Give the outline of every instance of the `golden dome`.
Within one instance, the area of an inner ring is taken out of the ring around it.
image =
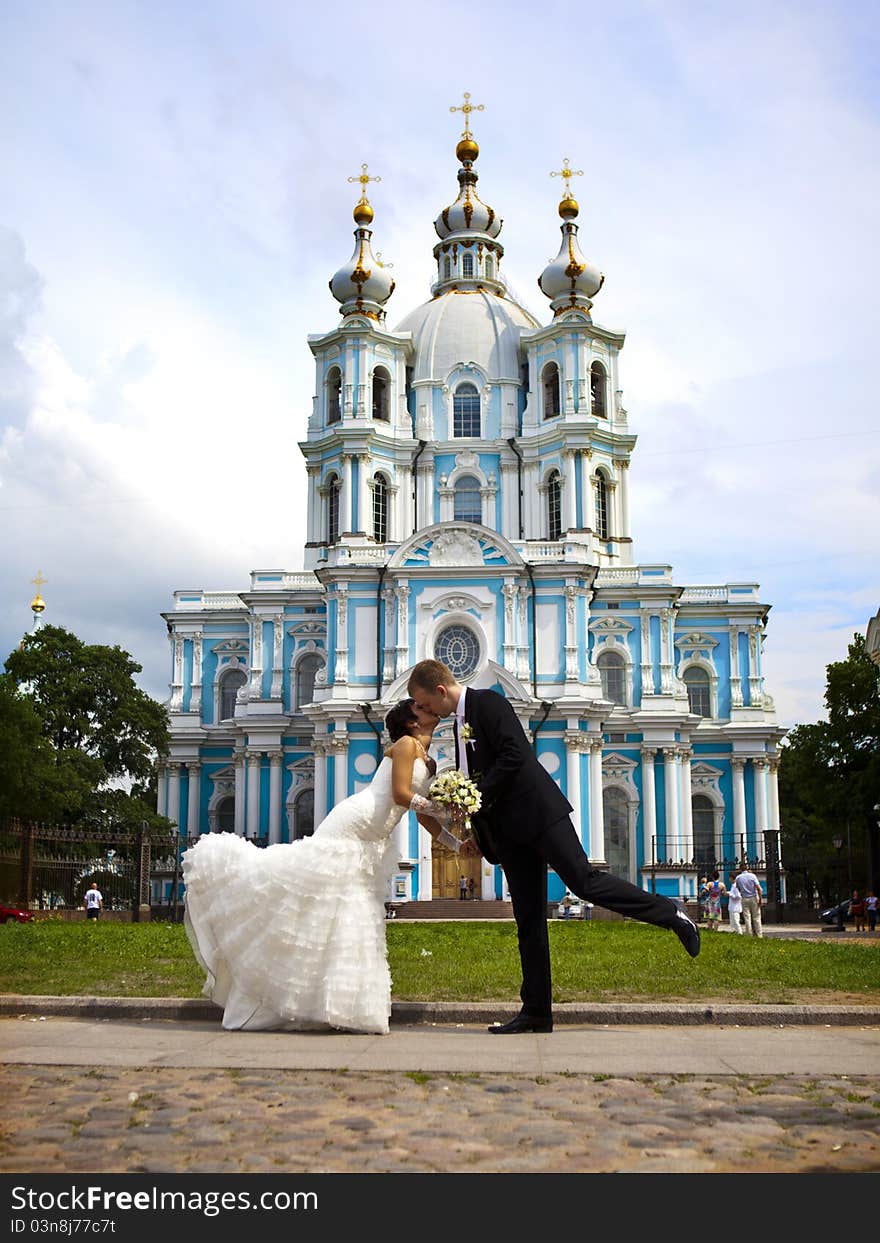
[[[31,602],[30,606],[33,612],[38,614],[43,612],[46,608],[46,603],[38,593]]]
[[[479,153],[479,148],[477,142],[470,136],[462,138],[457,145],[456,150],[456,156],[462,163],[475,161],[478,157]]]
[[[353,211],[353,218],[358,225],[365,226],[370,224],[375,216],[372,208],[368,201],[362,200],[357,203]]]
[[[566,195],[560,202],[558,210],[559,214],[563,219],[576,217],[579,213],[579,206],[576,200],[570,195]]]

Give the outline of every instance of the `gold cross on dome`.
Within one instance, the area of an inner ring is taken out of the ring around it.
[[[367,171],[368,165],[364,162],[361,167],[362,170],[360,176],[351,176],[347,179],[349,183],[360,182],[361,186],[361,197],[360,202],[366,203],[367,199],[366,189],[369,182],[381,182],[381,176],[368,176]]]
[[[30,581],[36,585],[38,595],[42,586],[49,581],[43,578],[41,570],[38,570],[36,577]]]
[[[470,102],[471,96],[469,92],[464,92],[464,104],[461,106],[450,106],[450,112],[462,111],[465,118],[465,126],[462,137],[467,139],[471,137],[469,125],[469,118],[471,112],[484,110],[484,105],[472,105]]]
[[[565,197],[571,197],[571,186],[570,181],[571,177],[584,175],[583,170],[572,170],[569,166],[569,160],[566,156],[563,161],[563,168],[558,171],[550,171],[550,177],[562,176],[565,180]]]

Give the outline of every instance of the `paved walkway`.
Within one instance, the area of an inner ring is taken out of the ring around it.
[[[684,1023],[582,1022],[572,1012],[551,1036],[492,1037],[481,1020],[442,1021],[395,1024],[387,1037],[332,1033],[228,1033],[213,1019],[162,1019],[158,1010],[125,1019],[105,1005],[103,1016],[87,1018],[37,1012],[0,1018],[0,1088],[14,1107],[0,1121],[0,1172],[204,1173],[291,1172],[634,1172],[880,1171],[880,1015],[862,1008],[860,1021],[737,1026],[730,1022]]]

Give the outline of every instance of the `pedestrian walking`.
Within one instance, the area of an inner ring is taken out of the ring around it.
[[[751,935],[759,938],[763,937],[763,933],[761,917],[761,907],[763,898],[760,881],[744,862],[740,867],[735,882],[741,896],[742,904],[742,917],[745,928]]]
[[[83,903],[87,918],[97,920],[103,907],[103,897],[97,886],[97,882],[92,882],[91,886],[86,892]]]
[[[736,880],[734,880],[728,891],[728,909],[730,925],[732,930],[740,935],[744,934],[741,917],[743,908],[742,903],[742,898]]]
[[[866,906],[865,901],[859,894],[858,890],[853,890],[850,907],[850,912],[854,920],[854,927],[855,931],[865,931],[866,913]]]
[[[870,890],[865,898],[865,905],[869,931],[873,933],[876,929],[878,910],[878,897]]]

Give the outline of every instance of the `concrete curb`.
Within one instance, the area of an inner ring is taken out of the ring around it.
[[[880,1006],[829,1006],[675,1003],[560,1003],[554,1007],[554,1024],[706,1026],[880,1026]],[[85,1019],[220,1022],[221,1010],[208,1000],[181,998],[64,997],[6,994],[0,996],[0,1017],[72,1017]],[[519,1012],[516,1006],[482,1002],[394,1002],[392,1008],[391,1024],[400,1027],[423,1025],[484,1024],[506,1019]]]

